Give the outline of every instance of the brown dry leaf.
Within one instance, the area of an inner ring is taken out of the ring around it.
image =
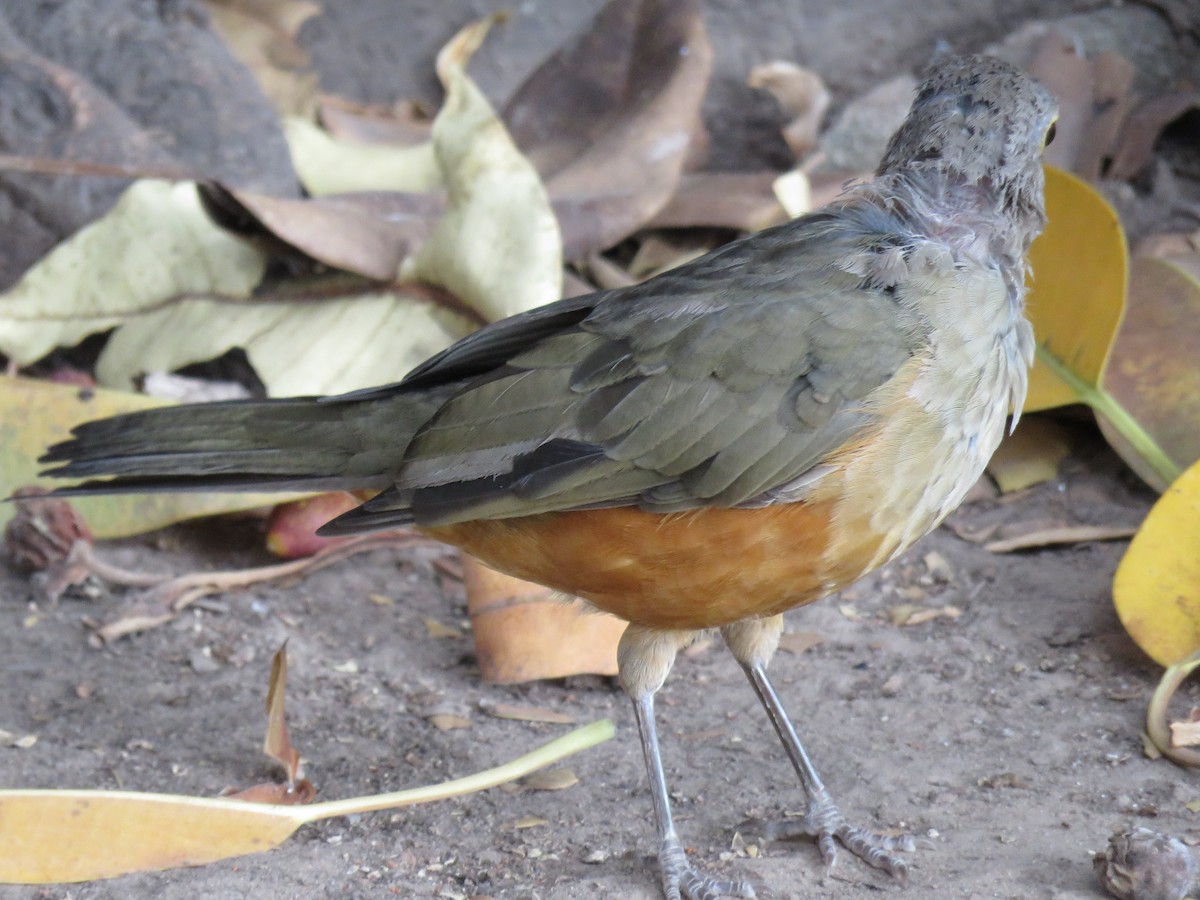
[[[560,49],[534,72],[507,104],[502,116],[513,136],[545,180],[559,217],[566,259],[578,259],[615,244],[647,222],[674,193],[700,120],[700,109],[710,73],[712,53],[698,0],[611,0],[576,40]]]
[[[1081,57],[1075,42],[1052,30],[1037,44],[1027,70],[1048,86],[1059,101],[1060,117],[1054,142],[1046,151],[1046,159],[1049,164],[1071,171],[1083,178],[1094,181],[1104,174],[1104,163],[1112,156],[1114,144],[1126,115],[1135,102],[1131,94],[1135,70],[1133,64],[1116,52],[1102,53],[1091,59]]]
[[[223,794],[224,798],[246,802],[282,806],[289,806],[309,804],[315,800],[317,793],[315,786],[308,780],[302,778],[293,784],[268,782],[260,783],[239,791]]]
[[[651,229],[708,227],[727,228],[748,232],[754,232],[786,221],[788,214],[777,197],[774,188],[778,172],[703,172],[685,174],[675,192],[667,203],[645,226]]]
[[[429,722],[436,728],[441,731],[446,731],[471,728],[472,724],[468,718],[454,714],[446,713],[435,713],[426,717]]]
[[[446,625],[431,617],[425,617],[423,620],[429,637],[436,640],[447,639],[457,639],[463,636],[462,632],[452,627]]]
[[[1034,530],[1026,533],[985,543],[983,548],[993,553],[1004,553],[1097,541],[1124,540],[1133,536],[1138,530],[1137,526],[1084,526],[1066,526]]]
[[[781,637],[779,643],[779,649],[794,655],[800,655],[825,642],[826,637],[820,633],[800,631],[798,632],[785,632]]]
[[[301,753],[291,744],[286,721],[285,696],[287,676],[286,639],[273,656],[266,702],[267,728],[262,751],[281,764],[285,772],[288,786],[294,786],[301,775]]]
[[[1122,126],[1107,174],[1111,178],[1128,180],[1139,174],[1153,159],[1155,146],[1163,131],[1173,122],[1190,111],[1200,107],[1200,92],[1169,94],[1146,101],[1138,106],[1130,113]]]
[[[613,616],[599,612],[577,600],[569,601],[559,594],[541,586],[502,574],[469,557],[464,557],[464,581],[477,658],[485,681],[505,684],[588,673],[614,675],[617,671],[616,649],[627,623]]]
[[[321,12],[320,5],[310,0],[204,0],[211,22],[234,56],[253,73],[260,87],[280,115],[311,115],[314,109],[318,76],[309,54],[295,39],[304,23]]]
[[[822,122],[831,100],[831,96],[820,76],[811,70],[787,61],[773,61],[753,68],[747,80],[749,87],[765,90],[772,94],[790,120],[781,132],[796,159],[803,159],[817,144]]]
[[[212,183],[200,186],[200,194],[210,214],[221,226],[250,237],[273,237],[321,264],[387,283],[395,279],[403,262],[428,240],[447,205],[442,193],[409,193],[370,191],[295,199],[258,194]]]
[[[1195,746],[1200,745],[1200,721],[1190,720],[1186,721],[1178,721],[1170,723],[1171,743],[1173,747]]]
[[[1122,409],[1133,411],[1142,430],[1180,472],[1200,457],[1200,319],[1200,252],[1185,256],[1134,260],[1131,268],[1128,308],[1101,383]],[[1167,487],[1168,479],[1146,461],[1106,417],[1098,418],[1107,439],[1139,476],[1160,491]]]
[[[1066,430],[1058,423],[1043,417],[1024,417],[1013,433],[1005,436],[989,463],[987,469],[1002,493],[1012,493],[1057,478],[1060,463],[1070,452],[1070,442]]]
[[[579,779],[573,770],[567,767],[558,767],[542,770],[532,775],[523,782],[523,787],[528,790],[545,791],[557,791],[571,787],[579,783]]]
[[[528,816],[517,820],[512,825],[513,830],[522,830],[537,827],[541,827],[549,824],[549,820],[540,817],[532,816]]]
[[[497,718],[557,724],[574,724],[575,718],[567,714],[544,708],[505,703],[491,703],[480,701],[480,708],[487,714]]]
[[[412,100],[401,100],[390,106],[385,106],[363,103],[338,96],[325,94],[318,97],[318,119],[328,133],[337,139],[360,143],[374,143],[407,146],[431,141],[432,117],[424,107]]]

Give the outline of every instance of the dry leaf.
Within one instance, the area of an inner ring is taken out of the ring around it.
[[[779,643],[779,649],[794,655],[799,655],[823,643],[827,639],[824,635],[814,632],[799,631],[801,632],[785,632],[781,637]]]
[[[461,631],[446,625],[433,618],[425,617],[423,620],[426,627],[428,636],[433,639],[457,639],[463,636]]]
[[[1171,743],[1173,747],[1195,746],[1200,745],[1200,721],[1190,720],[1170,723]]]
[[[447,204],[443,193],[403,193],[372,191],[297,199],[258,194],[212,183],[200,186],[201,196],[209,211],[220,225],[251,237],[272,236],[321,264],[383,282],[394,281],[404,260],[413,254],[431,235]]]
[[[1200,93],[1187,92],[1170,94],[1146,101],[1131,112],[1122,127],[1107,175],[1111,178],[1129,180],[1139,174],[1154,159],[1154,148],[1163,131],[1173,122],[1190,111],[1200,107]]]
[[[268,782],[260,783],[239,791],[221,794],[224,798],[253,803],[287,806],[300,805],[312,803],[318,794],[314,785],[306,779],[301,779],[293,784]]]
[[[572,769],[565,767],[557,767],[549,769],[544,769],[532,775],[523,782],[523,787],[528,790],[547,791],[557,791],[571,787],[579,783],[579,779]]]
[[[1000,540],[991,541],[984,544],[984,548],[993,553],[1003,553],[1096,541],[1121,540],[1132,537],[1138,530],[1136,526],[1065,526],[1036,530]]]
[[[617,673],[616,648],[627,623],[611,615],[598,612],[577,600],[569,602],[560,595],[541,586],[499,573],[468,557],[464,557],[464,579],[477,659],[484,679],[496,683],[514,683],[584,673],[612,675]]]
[[[504,119],[517,142],[546,181],[562,226],[565,258],[575,260],[615,244],[648,222],[673,194],[700,122],[700,108],[709,78],[712,56],[699,0],[610,0],[576,41],[561,48],[520,87],[504,110]]]
[[[289,788],[294,786],[302,774],[300,752],[291,744],[286,721],[285,698],[287,675],[286,639],[273,656],[266,702],[267,728],[262,751],[283,766]]]
[[[1069,454],[1070,444],[1066,430],[1059,424],[1047,418],[1024,417],[1019,423],[1015,431],[1004,438],[988,464],[987,471],[995,480],[1002,493],[1012,493],[1056,478],[1060,463]]]
[[[540,817],[528,816],[514,822],[512,826],[513,830],[522,830],[537,827],[541,827],[549,824],[549,820]]]
[[[326,94],[318,97],[318,120],[333,137],[358,143],[373,143],[406,146],[431,141],[432,117],[420,103],[412,100],[401,100],[387,106],[364,103],[335,95]]]
[[[772,172],[703,172],[685,174],[675,192],[667,203],[646,225],[649,229],[711,227],[728,228],[746,232],[754,232],[786,221],[788,214],[773,190],[779,174]]]
[[[447,713],[435,713],[426,717],[429,722],[436,728],[441,731],[446,731],[470,728],[472,724],[469,719],[458,715]]]
[[[493,703],[481,701],[479,705],[481,710],[490,715],[497,718],[558,724],[573,724],[576,719],[572,716],[552,710],[536,707],[505,703]]]
[[[205,4],[213,27],[221,36],[235,57],[250,70],[278,113],[308,116],[314,111],[318,76],[309,54],[296,40],[299,30],[307,20],[319,14],[322,7],[310,0],[206,0]]]
[[[1180,472],[1200,457],[1200,367],[1197,349],[1200,345],[1200,254],[1159,259],[1134,259],[1131,269],[1128,308],[1101,384],[1122,408],[1135,413],[1140,428]],[[1105,416],[1098,419],[1107,439],[1139,476],[1161,492],[1169,482]]]
[[[1113,585],[1113,595],[1118,615],[1126,630],[1141,649],[1161,665],[1167,666],[1183,660],[1200,647],[1200,555],[1197,551],[1196,536],[1200,534],[1200,463],[1195,463],[1161,496],[1149,513],[1118,566]]]

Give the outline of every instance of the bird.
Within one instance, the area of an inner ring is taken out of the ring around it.
[[[631,700],[648,775],[662,888],[668,900],[755,896],[748,882],[720,880],[687,857],[674,822],[656,727],[655,699],[679,652],[704,631],[719,630],[775,729],[807,795],[803,825],[831,866],[842,848],[901,879],[908,876],[914,837],[881,835],[847,822],[819,776],[766,670],[783,630],[783,613],[845,588],[909,548],[961,503],[1022,405],[1035,343],[1024,309],[1028,248],[1045,224],[1042,152],[1055,133],[1056,99],[1043,85],[1003,60],[953,55],[933,62],[871,180],[851,184],[825,207],[739,240],[639,284],[569,298],[487,325],[424,362],[397,383],[335,396],[244,400],[160,408],[84,423],[46,452],[47,476],[88,480],[56,490],[67,496],[118,492],[346,489],[376,493],[320,530],[331,536],[407,526],[460,548],[499,570],[580,598],[629,622],[618,646],[619,683]]]

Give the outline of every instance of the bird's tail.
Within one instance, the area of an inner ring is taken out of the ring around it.
[[[71,495],[143,492],[232,490],[239,491],[366,489],[391,485],[410,440],[437,408],[437,400],[427,394],[396,392],[361,396],[235,401],[159,408],[88,422],[75,428],[70,439],[50,447],[40,461],[56,465],[42,473],[51,477],[91,479],[79,485],[60,489],[56,493]]]

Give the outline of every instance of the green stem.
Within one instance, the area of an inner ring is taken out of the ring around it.
[[[1037,350],[1039,360],[1071,389],[1080,401],[1092,408],[1095,413],[1102,416],[1122,435],[1139,457],[1147,463],[1165,484],[1170,485],[1183,471],[1114,397],[1097,385],[1089,383],[1047,350],[1043,344]]]

